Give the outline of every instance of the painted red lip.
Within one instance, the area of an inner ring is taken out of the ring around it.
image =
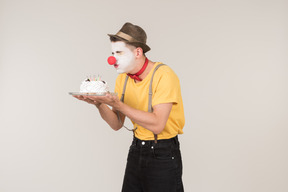
[[[114,64],[114,67],[117,69],[119,65],[118,64]]]

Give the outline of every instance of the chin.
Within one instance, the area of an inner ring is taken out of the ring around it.
[[[121,70],[117,70],[118,75],[119,74],[126,73],[125,71]]]

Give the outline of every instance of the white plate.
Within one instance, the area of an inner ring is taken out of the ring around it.
[[[69,92],[70,95],[76,95],[91,96],[105,96],[107,92],[102,92],[94,93],[90,93],[76,92]],[[112,95],[117,95],[117,93],[113,92],[108,92]]]

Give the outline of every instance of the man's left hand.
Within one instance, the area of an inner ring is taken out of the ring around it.
[[[111,95],[110,93],[106,93],[106,95],[104,96],[83,96],[83,97],[88,99],[96,103],[103,103],[108,105],[116,109],[119,105],[120,100],[119,99],[117,95]]]

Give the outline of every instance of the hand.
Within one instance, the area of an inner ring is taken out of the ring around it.
[[[106,93],[106,95],[104,96],[94,96],[74,95],[73,97],[77,98],[78,99],[86,102],[90,104],[94,104],[97,108],[98,107],[103,103],[113,107],[113,108],[117,108],[119,105],[120,100],[119,100],[118,96],[112,95],[110,93]]]
[[[108,105],[116,109],[119,107],[120,100],[119,99],[117,95],[111,95],[108,91],[105,96],[83,96],[85,97],[91,101],[98,104],[99,102],[99,104],[103,103]]]
[[[96,100],[91,99],[87,96],[79,95],[74,95],[72,96],[80,100],[87,102],[87,103],[95,105],[97,107],[98,107],[102,104]]]

